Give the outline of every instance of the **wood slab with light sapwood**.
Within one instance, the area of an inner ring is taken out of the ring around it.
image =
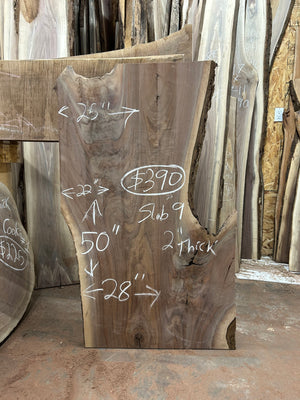
[[[289,104],[289,110],[285,112],[283,117],[284,139],[284,143],[281,163],[279,183],[275,215],[275,234],[274,257],[277,262],[289,263],[289,257],[291,242],[293,214],[297,183],[299,171],[300,159],[300,146],[299,133],[297,130],[299,126],[298,120],[299,104],[297,96],[292,82],[290,82],[290,90],[291,96]],[[296,86],[297,88],[297,79]]]
[[[254,111],[255,97],[258,79],[256,71],[252,64],[250,63],[245,50],[245,1],[240,2],[236,36],[236,44],[233,68],[233,72],[231,90],[231,95],[237,99],[236,116],[236,164],[237,174],[236,197],[236,207],[238,214],[238,221],[237,225],[238,233],[238,243],[237,260],[239,261],[241,257],[241,249],[243,226],[244,200],[247,160],[249,149],[250,137],[252,121]]]
[[[211,233],[217,233],[220,227],[220,223],[219,219],[220,215],[222,191],[222,176],[224,165],[224,150],[226,147],[226,143],[228,124],[228,114],[230,103],[230,96],[233,59],[235,43],[235,30],[237,18],[238,4],[237,0],[231,0],[223,1],[215,0],[206,3],[200,45],[198,55],[198,60],[214,60],[218,65],[216,72],[215,89],[206,124],[206,132],[203,143],[203,150],[200,155],[199,166],[196,179],[194,202],[195,214],[198,215],[200,223]]]
[[[65,115],[59,115],[60,133],[62,209],[73,235],[79,263],[86,347],[187,348],[234,348],[235,313],[234,298],[234,263],[236,232],[236,214],[232,215],[217,236],[209,235],[193,215],[189,205],[193,200],[194,170],[213,85],[214,63],[208,62],[118,65],[109,74],[96,78],[88,78],[79,75],[70,67],[59,76],[56,87],[59,106],[68,108]],[[81,109],[78,104],[88,105],[90,111],[85,117],[78,113]]]
[[[269,35],[271,20],[270,0],[252,0],[246,4],[245,25],[245,50],[249,61],[257,71],[258,77],[258,83],[256,92],[254,113],[252,123],[246,172],[247,176],[245,188],[243,222],[242,248],[241,253],[242,258],[259,259],[261,251],[262,227],[262,212],[263,192],[261,162],[262,146],[266,128],[266,118],[268,89],[269,53]]]

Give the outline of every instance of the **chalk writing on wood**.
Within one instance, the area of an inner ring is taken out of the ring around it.
[[[23,229],[17,221],[14,221],[9,218],[5,218],[1,225],[2,228],[0,234],[0,263],[5,266],[13,270],[18,271],[23,271],[28,267],[29,263],[29,243],[25,238],[23,233]],[[2,209],[6,208],[10,209],[7,201],[9,199],[2,199],[0,207]]]
[[[223,231],[220,235],[209,235],[192,214],[188,195],[191,159],[198,136],[201,113],[196,113],[195,103],[206,101],[201,88],[202,65],[192,63],[188,65],[142,65],[118,66],[102,79],[81,77],[72,70],[66,69],[57,80],[58,120],[60,126],[61,188],[62,209],[73,234],[79,265],[86,345],[102,347],[156,347],[177,348],[188,347],[205,348],[223,346],[211,342],[220,321],[230,319],[231,324],[234,309],[232,305],[234,274],[233,266],[234,230],[230,226],[228,239]],[[182,85],[180,91],[175,83],[179,75],[198,78],[190,86]],[[216,300],[210,286],[219,288]],[[206,321],[208,313],[215,322]],[[205,75],[204,82],[208,82],[209,75]],[[211,64],[207,62],[203,70]]]

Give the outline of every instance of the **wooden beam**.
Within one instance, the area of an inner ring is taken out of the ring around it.
[[[68,114],[68,110],[62,110],[57,101],[54,89],[55,83],[57,78],[63,69],[70,65],[77,73],[84,73],[88,76],[96,76],[111,70],[117,63],[137,63],[161,61],[181,61],[183,57],[175,55],[161,57],[139,57],[116,59],[82,59],[76,58],[70,59],[50,60],[28,61],[0,61],[0,84],[1,88],[0,99],[1,110],[0,119],[0,140],[41,141],[59,141],[59,132],[57,126],[57,120],[59,115],[64,114]]]
[[[151,56],[155,56],[171,54],[184,54],[184,60],[188,61],[192,59],[192,25],[186,25],[179,31],[155,41],[154,42],[138,44],[134,46],[123,49],[100,53],[92,54],[87,55],[89,56],[78,56],[75,58],[88,58],[90,59],[95,58],[99,59],[104,58],[125,58],[132,57]]]

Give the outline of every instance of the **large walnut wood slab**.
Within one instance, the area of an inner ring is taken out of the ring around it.
[[[34,285],[34,270],[32,249],[28,239],[27,233],[22,225],[15,202],[10,192],[4,184],[0,182],[0,343],[12,332],[22,317],[29,303],[32,293]]]
[[[194,169],[205,120],[213,83],[214,65],[210,62],[131,65],[120,65],[101,78],[86,78],[67,68],[60,76],[57,82],[58,107],[68,107],[65,116],[60,115],[61,186],[63,212],[73,234],[79,263],[86,346],[109,347],[176,348],[234,348],[234,265],[236,230],[236,216],[232,216],[217,236],[209,235],[192,214],[189,205],[193,191],[194,179],[191,173]]]
[[[182,55],[122,59],[96,60],[67,59],[38,61],[0,61],[0,83],[1,87],[0,100],[1,113],[0,118],[0,139],[13,139],[35,141],[59,141],[59,133],[57,122],[58,116],[69,112],[59,108],[54,88],[56,80],[59,75],[66,66],[71,65],[79,72],[91,76],[101,75],[111,70],[117,62],[149,62],[182,60]],[[28,203],[27,207],[28,229],[34,248],[36,263],[36,287],[46,287],[70,283],[78,281],[78,270],[73,248],[72,241],[68,240],[68,229],[60,217],[59,192],[58,146],[48,143],[40,143],[35,148],[26,146],[25,151],[28,162],[25,166],[27,197]],[[42,221],[47,225],[48,229],[43,229]]]

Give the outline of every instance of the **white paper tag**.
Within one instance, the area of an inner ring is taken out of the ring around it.
[[[275,108],[274,118],[274,122],[282,122],[283,120],[283,116],[284,108]]]

